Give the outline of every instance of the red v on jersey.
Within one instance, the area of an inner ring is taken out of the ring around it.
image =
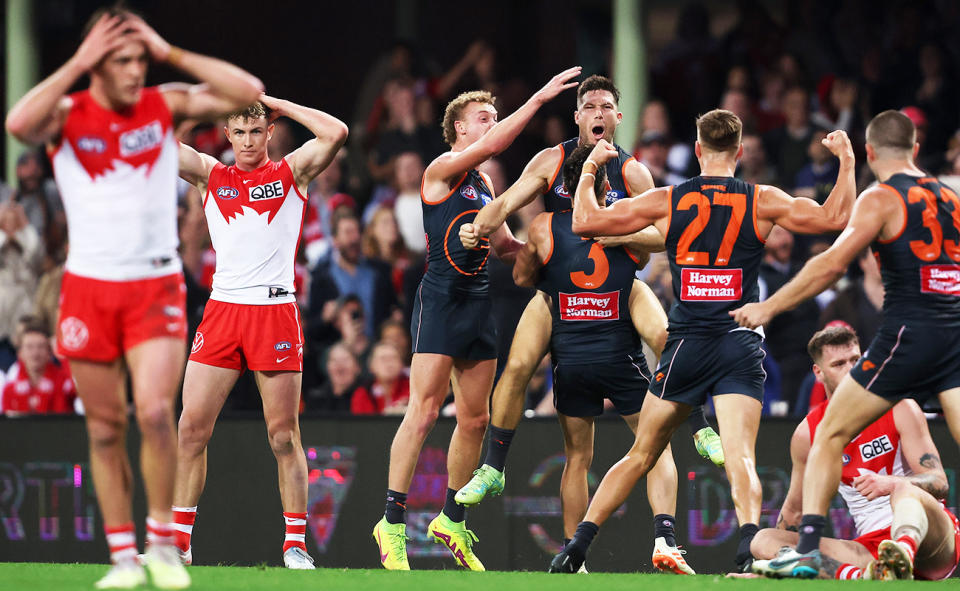
[[[291,190],[298,192],[294,182],[292,172],[284,159],[278,162],[270,162],[252,171],[246,172],[239,169],[234,165],[229,167],[218,165],[211,173],[208,186],[208,197],[214,199],[221,213],[228,224],[237,216],[244,215],[243,207],[251,208],[259,214],[268,213],[267,224],[271,223],[284,203],[285,199]]]

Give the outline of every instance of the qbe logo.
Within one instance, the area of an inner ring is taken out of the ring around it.
[[[894,451],[894,448],[888,436],[885,434],[868,442],[859,445],[859,450],[863,460],[870,460]]]
[[[162,143],[164,135],[163,128],[159,121],[154,121],[144,126],[124,133],[119,137],[120,152],[121,156],[126,157],[132,156],[147,151],[156,147]]]
[[[284,194],[282,181],[277,180],[270,183],[255,186],[249,189],[250,201],[261,201],[282,198]]]

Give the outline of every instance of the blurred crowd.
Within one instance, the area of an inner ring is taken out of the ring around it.
[[[738,18],[725,33],[717,35],[705,3],[691,2],[681,9],[673,39],[649,52],[650,96],[638,113],[624,113],[624,125],[637,125],[637,146],[624,146],[649,168],[657,185],[674,184],[699,173],[693,150],[695,115],[719,106],[733,111],[744,121],[743,156],[736,174],[751,183],[774,184],[793,194],[823,202],[836,180],[838,163],[819,141],[832,129],[846,129],[858,153],[860,190],[874,181],[863,161],[863,128],[873,115],[887,108],[901,109],[918,126],[919,166],[960,191],[960,98],[957,87],[960,43],[951,26],[960,20],[960,3],[941,0],[874,11],[866,0],[791,2],[777,20],[759,2],[740,1]],[[412,43],[396,43],[370,67],[349,116],[351,135],[347,146],[311,186],[297,264],[296,286],[305,335],[302,413],[403,414],[409,394],[410,320],[413,294],[425,269],[425,241],[419,195],[423,167],[445,150],[439,124],[445,103],[460,91],[482,87],[496,93],[501,116],[514,110],[541,81],[499,76],[497,49],[481,40],[472,43],[462,56],[426,56]],[[3,413],[74,412],[68,370],[53,357],[47,342],[54,332],[59,288],[68,242],[63,208],[43,152],[26,152],[17,160],[16,177],[0,185],[0,361]],[[869,343],[880,320],[884,292],[876,262],[868,249],[834,288],[772,321],[766,328],[767,414],[801,415],[824,394],[812,377],[806,343],[812,334],[830,322],[847,322]],[[216,263],[196,189],[180,183],[180,238],[187,282],[191,337],[202,315]],[[499,195],[518,176],[526,161],[538,151],[575,136],[572,93],[532,122],[510,150],[484,165]],[[776,227],[768,239],[761,274],[761,298],[788,282],[808,258],[828,247],[835,236],[796,236]],[[491,258],[491,283],[503,365],[515,325],[531,292],[514,286],[508,268]],[[179,139],[230,164],[232,157],[220,124],[178,128]],[[309,138],[307,131],[289,120],[279,119],[270,143],[270,157],[277,161]],[[673,296],[666,258],[656,255],[640,274],[669,310]],[[527,406],[531,414],[552,413],[551,375],[545,362],[529,387]],[[261,402],[248,375],[229,398],[225,412],[257,411]],[[537,213],[533,204],[508,222],[522,240],[526,223]]]

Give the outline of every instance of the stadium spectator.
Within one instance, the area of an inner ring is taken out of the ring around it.
[[[660,186],[682,183],[685,177],[670,171],[668,167],[669,147],[669,137],[658,131],[651,130],[644,132],[639,141],[639,147],[634,156],[651,172],[655,186]]]
[[[817,130],[812,135],[808,150],[810,161],[797,174],[794,184],[794,193],[798,196],[807,197],[813,199],[819,203],[823,203],[835,184],[839,170],[839,161],[823,145],[821,140],[827,136],[827,132],[823,130]]]
[[[779,184],[786,190],[790,191],[797,174],[807,162],[809,145],[814,129],[810,123],[809,106],[809,93],[802,86],[793,86],[785,91],[782,103],[785,122],[783,126],[772,130],[765,138],[768,156],[777,169]]]
[[[397,192],[394,202],[394,211],[399,231],[402,237],[406,249],[417,256],[411,258],[422,258],[426,250],[425,232],[423,222],[420,192],[420,185],[424,168],[423,160],[419,154],[410,150],[396,156],[394,174],[394,184]]]
[[[326,355],[325,367],[328,378],[326,383],[306,400],[304,412],[312,414],[316,413],[325,414],[351,414],[355,398],[360,405],[360,399],[369,400],[369,392],[361,384],[361,366],[349,346],[343,343],[337,343],[329,349]]]
[[[33,312],[33,297],[42,263],[43,249],[40,237],[35,229],[29,222],[24,208],[19,202],[11,200],[0,205],[0,370],[7,370],[15,360],[16,354],[13,342],[14,329],[17,319]]]
[[[379,272],[388,274],[393,291],[397,294],[402,294],[404,270],[410,265],[410,259],[399,231],[397,220],[391,207],[381,206],[374,213],[370,221],[364,229],[362,239],[362,254],[369,263],[380,268]]]
[[[6,198],[0,192],[0,201],[10,200],[21,205],[31,226],[35,229],[43,245],[45,253],[62,261],[62,249],[66,235],[66,220],[61,200],[54,181],[47,174],[47,161],[39,151],[27,151],[20,155],[17,161],[15,170],[17,187]]]
[[[302,239],[309,268],[313,269],[319,261],[329,255],[331,245],[329,237],[331,236],[330,220],[337,203],[352,202],[352,198],[345,194],[339,192],[342,179],[346,151],[342,148],[328,167],[315,178],[308,191],[308,207],[305,217]]]
[[[820,325],[825,326],[834,321],[840,320],[850,325],[865,343],[872,342],[882,318],[882,309],[884,298],[884,289],[878,263],[870,249],[866,248],[858,255],[857,262],[862,275],[853,281],[838,293],[835,299],[824,310],[820,317]]]
[[[760,137],[755,134],[746,134],[742,138],[743,153],[739,164],[738,177],[749,183],[756,184],[773,184],[776,180],[776,172],[768,163],[764,146]],[[671,181],[671,185],[681,181],[680,181]]]
[[[369,414],[402,415],[405,411],[409,400],[410,390],[409,376],[404,370],[404,364],[400,353],[394,345],[386,342],[379,342],[372,348],[368,362],[368,371],[373,380],[366,388],[356,391],[351,401],[351,410],[353,414]]]
[[[17,336],[17,360],[9,369],[0,396],[0,411],[7,416],[20,416],[36,414],[73,414],[76,395],[76,389],[67,366],[56,363],[53,358],[49,341],[50,334],[41,322],[32,317],[25,317],[23,321],[24,326]]]

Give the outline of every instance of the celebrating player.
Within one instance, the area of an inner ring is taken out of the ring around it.
[[[936,448],[930,436],[925,417],[914,400],[903,400],[858,435],[857,441],[844,448],[845,460],[839,489],[855,522],[858,537],[853,540],[821,539],[822,559],[821,576],[840,579],[871,578],[902,578],[909,574],[896,559],[895,541],[906,535],[909,539],[902,541],[917,552],[913,575],[933,580],[949,577],[957,561],[957,540],[956,519],[938,500],[946,496],[948,484]],[[752,556],[762,559],[773,559],[782,547],[796,545],[801,517],[803,476],[812,441],[829,402],[837,386],[861,357],[859,340],[850,327],[832,326],[815,334],[808,343],[808,350],[814,362],[813,370],[818,380],[824,384],[827,401],[814,408],[798,426],[791,440],[792,473],[789,488],[775,529],[761,529],[751,544]],[[753,563],[753,572],[778,574],[769,570],[769,560],[758,560]],[[926,534],[913,538],[924,530]]]
[[[635,434],[638,428],[638,413],[651,380],[637,332],[631,319],[629,306],[636,268],[648,262],[649,250],[632,245],[606,247],[594,240],[585,240],[571,232],[572,210],[540,213],[529,225],[527,244],[518,254],[513,276],[518,285],[538,287],[550,300],[552,319],[550,346],[554,377],[554,401],[564,437],[565,461],[560,492],[565,540],[569,541],[586,510],[589,497],[587,476],[592,460],[594,444],[594,417],[603,413],[604,398],[610,400]],[[648,474],[647,495],[654,514],[655,526],[653,564],[659,569],[680,574],[694,574],[677,547],[674,528],[678,479],[670,444]],[[563,163],[563,182],[568,189],[577,187],[583,165],[593,148],[592,144],[582,144]],[[605,203],[606,169],[597,168],[594,188],[600,204]],[[664,333],[667,318],[657,304]]]
[[[476,167],[508,147],[540,107],[563,91],[578,85],[573,79],[580,74],[579,66],[558,74],[515,112],[498,124],[492,96],[487,91],[464,92],[447,105],[443,122],[444,137],[452,150],[438,157],[426,168],[421,188],[424,223],[428,239],[428,267],[417,293],[411,324],[413,347],[410,404],[392,443],[385,516],[372,531],[385,569],[410,569],[406,554],[404,513],[406,497],[423,442],[434,424],[453,377],[457,419],[448,454],[448,491],[443,511],[428,525],[431,538],[446,545],[462,567],[483,571],[483,566],[471,549],[476,536],[465,527],[465,508],[454,500],[457,489],[467,483],[479,457],[489,415],[489,399],[496,366],[496,329],[491,314],[486,263],[491,244],[500,257],[512,262],[519,245],[505,226],[477,248],[464,248],[453,230],[472,220],[483,205],[493,199],[492,183]]]
[[[225,132],[236,155],[236,164],[229,167],[185,145],[180,146],[180,175],[200,190],[213,246],[217,254],[212,293],[195,336],[184,379],[183,410],[179,425],[179,461],[173,511],[177,529],[177,544],[185,563],[192,563],[191,535],[206,474],[206,449],[218,415],[230,391],[245,368],[253,371],[261,394],[269,442],[277,461],[286,535],[282,550],[284,566],[294,569],[314,569],[304,542],[307,512],[307,463],[300,440],[298,419],[303,363],[303,334],[294,289],[294,266],[309,183],[328,166],[347,137],[347,125],[324,112],[261,94],[260,101],[227,117]],[[316,136],[277,162],[268,158],[268,144],[274,129],[273,118],[284,115],[303,125]]]
[[[148,505],[146,566],[156,587],[183,588],[191,582],[177,555],[170,524],[176,457],[173,404],[183,366],[185,331],[185,291],[177,247],[176,206],[177,145],[172,132],[176,123],[183,118],[212,119],[253,102],[263,88],[259,80],[228,63],[171,46],[139,17],[124,9],[102,9],[93,15],[79,49],[67,63],[21,98],[7,116],[6,129],[23,142],[48,145],[67,217],[70,245],[63,282],[57,340],[60,352],[67,357],[85,408],[94,481],[114,567],[97,584],[97,588],[128,588],[144,583],[147,575],[137,561],[136,535],[132,518],[132,479],[125,441],[127,422],[125,382],[128,369],[142,442],[141,465]],[[197,86],[175,85],[144,88],[149,59],[173,66],[206,84]],[[91,76],[89,89],[70,95],[66,92],[87,72]]]
[[[769,567],[785,576],[809,576],[821,567],[819,544],[827,509],[841,476],[840,456],[853,437],[907,396],[921,402],[938,395],[955,440],[960,440],[960,333],[960,280],[956,266],[960,259],[960,201],[954,192],[917,167],[914,161],[919,147],[913,122],[904,114],[892,110],[879,113],[866,128],[867,163],[880,183],[864,191],[857,201],[849,226],[828,250],[811,259],[794,278],[763,303],[748,305],[730,312],[741,325],[751,327],[763,324],[780,311],[789,309],[826,288],[841,276],[856,255],[870,244],[879,259],[884,286],[883,321],[865,355],[838,386],[812,444],[803,489],[803,515],[797,548],[771,561]],[[913,560],[905,550],[900,560]]]
[[[579,128],[579,136],[542,151],[531,160],[518,180],[497,199],[484,206],[473,222],[460,226],[460,238],[467,248],[475,247],[481,238],[498,229],[508,216],[542,195],[546,212],[560,212],[572,208],[571,195],[560,172],[565,158],[580,145],[593,144],[602,139],[612,143],[616,129],[623,119],[618,107],[620,92],[609,78],[594,75],[582,82],[577,91],[577,108],[573,117]],[[484,462],[467,485],[457,492],[456,501],[469,506],[477,504],[488,494],[499,494],[505,486],[504,470],[507,454],[517,426],[522,418],[526,387],[548,348],[551,332],[551,312],[543,294],[538,292],[529,302],[517,327],[507,363],[494,391],[487,449]],[[604,191],[607,204],[627,196],[636,196],[654,186],[649,170],[614,143],[619,155],[606,163],[605,174],[609,187]],[[646,284],[636,280],[631,297],[631,315],[639,333],[659,357],[666,339],[664,315],[660,303]],[[707,424],[701,407],[696,407],[689,417],[698,452],[722,467],[723,453],[718,435]],[[662,245],[662,238],[653,231],[653,237],[642,233],[634,238]],[[623,243],[619,238],[613,243]]]
[[[809,199],[793,198],[775,187],[749,184],[732,177],[742,151],[740,119],[726,110],[713,110],[697,119],[698,137],[695,148],[702,174],[676,186],[658,188],[602,209],[596,204],[591,177],[582,176],[575,198],[573,230],[583,236],[627,234],[653,224],[665,238],[676,303],[669,313],[669,338],[640,415],[641,428],[629,453],[606,473],[571,544],[553,560],[551,571],[575,573],[600,525],[624,502],[638,479],[649,471],[692,406],[702,405],[712,393],[723,440],[725,466],[740,527],[740,538],[736,560],[742,570],[750,560],[749,543],[756,531],[761,507],[761,486],[755,469],[755,443],[760,420],[763,383],[761,333],[742,330],[727,314],[736,306],[758,299],[758,275],[764,240],[775,223],[798,233],[819,233],[838,230],[846,224],[855,194],[854,159],[849,140],[844,132],[832,132],[823,143],[842,160],[837,183],[823,206]],[[600,141],[583,170],[592,173],[618,154],[608,142]]]

